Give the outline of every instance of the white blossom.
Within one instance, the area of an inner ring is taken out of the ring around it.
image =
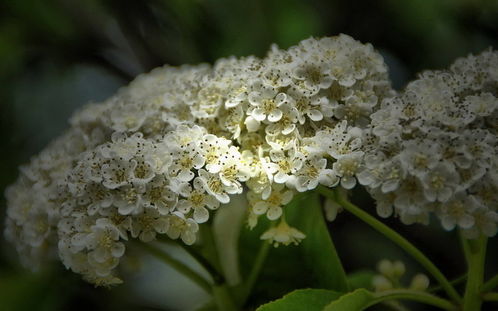
[[[284,185],[280,184],[274,184],[272,188],[272,192],[268,198],[263,200],[259,199],[255,202],[253,200],[253,207],[252,212],[258,215],[266,214],[269,220],[274,220],[279,219],[282,214],[282,207],[289,203],[292,199],[293,195],[292,191],[284,188]]]
[[[497,220],[496,194],[498,181],[496,177],[497,140],[496,121],[493,117],[496,113],[497,101],[496,67],[498,56],[496,52],[488,50],[478,55],[472,55],[458,60],[447,70],[423,72],[416,80],[409,83],[404,91],[392,98],[386,98],[372,115],[370,127],[366,131],[363,146],[365,160],[357,175],[358,181],[366,187],[377,202],[377,211],[383,217],[393,214],[399,216],[402,222],[407,224],[416,222],[427,223],[431,214],[435,213],[440,218],[442,226],[448,231],[458,226],[467,237],[475,238],[481,234],[492,236],[496,234]]]
[[[253,57],[220,59],[213,65],[162,67],[140,76],[107,100],[85,106],[71,118],[69,130],[24,167],[18,180],[7,192],[8,207],[5,234],[8,240],[14,243],[25,264],[34,267],[45,258],[59,257],[66,267],[83,276],[85,280],[100,285],[118,284],[117,270],[128,239],[137,239],[144,243],[151,242],[162,234],[190,245],[196,242],[200,224],[207,222],[217,208],[229,202],[232,195],[246,192],[249,198],[249,224],[256,225],[258,216],[263,214],[280,223],[261,237],[277,244],[297,243],[306,236],[283,220],[285,205],[289,203],[295,191],[313,190],[320,184],[333,188],[341,182],[349,188],[355,185],[354,172],[364,167],[359,163],[371,112],[385,99],[393,96],[383,58],[369,45],[362,44],[345,35],[320,39],[310,38],[284,51],[274,46],[264,59]],[[474,94],[478,107],[470,114],[480,118],[492,115],[493,102],[487,94]],[[462,151],[468,157],[477,157],[489,151],[478,152],[481,145]],[[473,131],[468,137],[489,137]],[[486,161],[481,161],[479,167],[487,168]],[[482,140],[485,146],[491,140],[487,138]]]
[[[278,225],[266,231],[261,237],[262,240],[267,240],[271,243],[276,247],[282,244],[286,246],[291,244],[295,244],[297,245],[300,241],[306,237],[306,235],[300,231],[295,228],[289,226],[286,221],[282,218]]]

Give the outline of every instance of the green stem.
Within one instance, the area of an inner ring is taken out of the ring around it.
[[[219,311],[235,311],[238,309],[237,308],[225,283],[221,285],[217,285],[213,286],[213,295],[215,300],[216,306],[217,306]]]
[[[497,274],[485,283],[484,284],[481,289],[483,293],[491,290],[498,286],[498,274]]]
[[[205,240],[205,244],[207,248],[211,248],[213,252],[211,253],[212,257],[211,260],[213,265],[217,272],[218,271],[222,271],[218,252],[218,247],[215,240],[213,231],[212,227],[212,223],[208,225],[203,227],[202,235]],[[224,276],[223,278],[223,283],[224,281]]]
[[[179,242],[175,243],[179,246],[193,258],[197,261],[197,263],[203,267],[211,276],[212,277],[215,284],[223,284],[225,280],[222,274],[204,257],[197,251],[190,246],[186,245],[185,244],[181,242]]]
[[[461,302],[461,297],[445,276],[441,272],[425,255],[406,239],[390,228],[369,214],[350,202],[339,193],[335,196],[333,191],[325,187],[321,186],[317,188],[319,193],[334,200],[351,213],[366,223],[402,248],[424,267],[441,285],[453,301],[457,302]]]
[[[215,284],[221,284],[224,282],[224,278],[222,274],[198,251],[192,246],[185,245],[181,240],[174,240],[164,236],[159,236],[158,240],[171,245],[175,245],[181,248],[193,258],[201,266],[209,273],[213,280]]]
[[[398,289],[381,292],[376,294],[376,299],[368,305],[371,306],[377,304],[386,300],[393,300],[397,299],[404,300],[409,300],[419,302],[438,307],[445,310],[456,310],[456,306],[447,300],[441,298],[431,294],[424,292],[405,289]]]
[[[138,245],[152,255],[158,259],[164,262],[189,279],[203,289],[208,293],[212,292],[210,283],[189,267],[183,263],[175,259],[165,252],[159,248],[154,246],[149,243],[143,243],[139,242]]]
[[[411,311],[403,305],[398,301],[384,301],[383,304],[391,309],[395,311]]]
[[[225,278],[223,275],[219,274],[221,277],[213,287],[213,294],[218,310],[223,311],[236,311],[237,309],[234,299],[225,282]],[[204,237],[206,240],[207,246],[213,248],[213,265],[218,269],[215,271],[221,271],[221,266],[219,258],[218,249],[214,235],[213,230],[211,225],[206,227],[204,232]]]
[[[482,299],[485,301],[498,301],[498,293],[486,293],[482,295]]]
[[[256,257],[250,272],[245,283],[244,291],[243,292],[243,296],[241,300],[244,304],[248,298],[257,280],[260,273],[269,251],[271,244],[267,241],[263,241],[259,249]]]
[[[464,274],[450,281],[450,285],[451,284],[454,286],[466,281],[467,277],[467,273]],[[436,286],[431,287],[426,290],[427,292],[432,293],[442,290],[444,288],[440,285],[436,285]]]
[[[477,239],[469,240],[463,240],[464,249],[468,267],[468,277],[464,296],[463,311],[471,311],[480,310],[482,302],[482,299],[480,295],[484,276],[484,266],[486,250],[487,238],[483,236]]]

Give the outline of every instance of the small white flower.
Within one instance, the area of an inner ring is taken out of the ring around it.
[[[137,165],[137,161],[131,161],[115,160],[108,163],[102,165],[102,174],[103,180],[102,184],[106,187],[110,189],[115,189],[121,187],[130,183],[134,171]]]
[[[145,142],[142,134],[138,132],[133,135],[129,137],[123,132],[114,132],[111,137],[111,143],[105,144],[100,147],[99,150],[103,157],[110,159],[117,158],[125,161],[129,160],[136,155],[141,147]]]
[[[346,121],[342,121],[332,128],[317,132],[317,133],[314,139],[324,152],[328,153],[332,157],[336,160],[353,152],[358,151],[362,144],[361,137],[363,132],[358,128],[348,126]]]
[[[172,239],[176,239],[180,238],[184,243],[188,245],[192,245],[196,240],[196,235],[199,228],[197,223],[192,219],[183,217],[185,216],[178,212],[174,212],[172,215],[168,216],[169,220],[169,227],[167,231],[167,235]]]
[[[227,152],[221,156],[220,161],[221,168],[218,174],[219,174],[220,179],[225,187],[225,189],[229,194],[242,193],[242,186],[240,182],[248,180],[250,176],[249,170],[244,166],[244,162],[242,162],[241,155],[237,148],[232,145]]]
[[[109,192],[106,188],[99,184],[93,183],[89,183],[86,188],[86,193],[91,203],[88,206],[87,210],[89,215],[94,215],[98,213],[102,208],[106,208],[112,205],[114,200],[114,196],[112,192]]]
[[[282,151],[278,150],[278,151],[271,150],[270,155],[272,162],[276,164],[278,168],[273,178],[274,181],[279,184],[286,183],[289,178],[301,168],[303,163],[304,155],[291,149],[287,155]]]
[[[149,112],[145,109],[141,109],[138,105],[134,105],[119,101],[123,99],[119,99],[117,95],[115,98],[111,98],[111,100],[115,100],[114,109],[111,110],[110,115],[111,128],[115,130],[120,132],[133,131],[137,131],[142,125],[147,117]]]
[[[256,193],[261,194],[263,199],[267,199],[271,193],[273,180],[273,175],[278,169],[277,164],[269,162],[264,158],[263,158],[256,162],[255,173],[246,183],[249,188]]]
[[[178,178],[182,182],[187,182],[193,179],[195,175],[192,171],[192,169],[200,169],[205,164],[205,158],[193,147],[186,150],[180,150],[173,154],[173,162],[169,169],[170,176]]]
[[[294,92],[293,93],[291,89],[291,106],[295,109],[291,110],[295,112],[297,120],[300,124],[304,124],[306,122],[306,118],[316,122],[322,120],[324,116],[321,110],[322,106],[326,99],[317,95],[311,97],[305,96],[298,92]],[[332,115],[328,115],[329,117]]]
[[[468,103],[464,106],[471,107],[473,113],[477,114],[480,117],[490,116],[492,112],[498,110],[498,102],[495,96],[488,92],[484,92],[478,95],[468,96],[465,101]]]
[[[458,175],[453,167],[447,163],[443,162],[444,163],[439,163],[436,167],[423,177],[424,194],[427,200],[431,202],[437,201],[441,202],[445,202],[451,197],[458,182]]]
[[[277,150],[289,150],[296,147],[296,145],[300,138],[298,133],[296,131],[292,131],[292,132],[286,135],[280,132],[274,135],[266,135],[265,139],[267,143],[272,149]]]
[[[292,199],[293,195],[292,191],[284,189],[284,185],[278,184],[274,184],[272,191],[270,195],[267,199],[256,202],[253,207],[252,211],[257,215],[266,214],[269,220],[275,220],[279,218],[282,214],[282,207],[289,203]]]
[[[225,102],[225,107],[228,108],[233,108],[238,106],[247,99],[249,92],[248,94],[249,91],[246,85],[242,84],[236,84],[232,86],[230,91]]]
[[[132,218],[131,229],[131,233],[132,237],[137,238],[144,242],[149,242],[155,240],[157,232],[161,234],[165,233],[169,230],[170,220],[168,216],[164,216],[159,213],[156,209],[152,208],[145,208],[143,213],[135,216]]]
[[[162,175],[157,175],[152,181],[148,183],[144,192],[142,195],[143,204],[147,207],[152,207],[157,209],[160,214],[165,215],[169,214],[175,207],[178,201],[178,193],[174,192],[168,182],[166,178]]]
[[[248,114],[258,121],[262,121],[266,119],[270,122],[276,122],[281,119],[283,114],[280,108],[280,106],[288,103],[287,95],[284,93],[278,93],[274,88],[270,87],[260,84],[256,83],[253,87],[254,91],[249,94],[248,99],[251,106],[248,111]]]
[[[229,145],[232,143],[228,140],[211,134],[208,134],[203,136],[202,140],[199,147],[201,153],[205,160],[205,166],[207,171],[211,173],[218,173],[222,167],[220,163],[221,158],[229,149]]]
[[[411,140],[405,143],[404,142],[403,150],[400,155],[400,159],[402,164],[406,167],[407,171],[414,175],[423,176],[433,169],[438,163],[441,157],[441,152],[437,144],[431,141],[419,141]]]
[[[358,93],[352,96],[345,100],[344,104],[336,104],[333,109],[333,113],[336,118],[342,119],[348,121],[349,124],[357,126],[364,128],[367,127],[370,122],[370,116],[373,110],[377,103],[377,97],[370,93],[370,97],[364,98],[366,96],[359,91]]]
[[[383,193],[379,188],[375,188],[369,192],[375,200],[376,202],[376,211],[379,216],[383,218],[387,218],[391,216],[393,213],[394,202],[396,198],[396,196],[393,192],[387,193]]]
[[[134,167],[130,181],[135,184],[140,185],[144,185],[153,179],[155,175],[154,168],[155,164],[149,160],[142,158],[135,158],[129,162],[132,162]]]
[[[220,111],[219,122],[220,127],[225,129],[232,134],[232,139],[239,139],[241,134],[244,129],[244,124],[245,112],[242,106],[237,106],[237,107],[224,110]]]
[[[416,213],[416,210],[422,205],[426,204],[423,185],[417,177],[411,177],[404,180],[400,187],[395,190],[396,198],[394,201],[394,205],[395,205],[397,209],[405,211],[412,211],[412,213]]]
[[[219,175],[220,174],[214,174],[210,173],[203,169],[198,170],[199,178],[200,182],[201,181],[204,188],[208,193],[216,198],[219,202],[224,204],[229,203],[230,199],[226,189],[227,188],[223,183]]]
[[[356,180],[355,176],[359,168],[360,168],[363,155],[363,152],[357,151],[352,153],[351,153],[346,156],[340,157],[337,161],[333,163],[333,170],[337,176],[341,177],[341,186],[347,189],[352,189],[356,184]]]
[[[118,208],[118,212],[122,215],[127,215],[135,213],[139,213],[143,208],[142,202],[143,202],[142,196],[141,189],[130,186],[126,186],[128,187],[123,187],[119,189],[115,196],[114,203],[117,208]]]
[[[304,94],[309,96],[317,94],[320,89],[325,89],[331,86],[333,79],[330,74],[330,70],[325,63],[311,62],[307,60],[299,61],[296,67],[293,71],[293,77],[299,81],[296,84],[298,90]]]
[[[281,134],[282,135],[288,135],[296,130],[296,125],[298,118],[298,113],[296,109],[292,107],[287,105],[283,105],[280,110],[282,111],[282,117],[278,121],[268,124],[265,129],[265,133],[268,135],[273,136]]]
[[[289,226],[283,217],[280,222],[277,226],[270,229],[264,233],[261,237],[262,240],[267,240],[271,243],[276,247],[282,244],[286,246],[292,244],[298,245],[300,241],[306,237],[306,235],[295,228]]]
[[[441,213],[440,217],[443,228],[447,230],[453,230],[456,225],[463,229],[468,229],[474,225],[474,219],[471,215],[472,211],[478,206],[476,201],[470,196],[463,192],[459,192],[454,195],[450,200],[442,204],[440,212]]]
[[[472,214],[474,221],[474,226],[467,229],[462,230],[463,235],[467,238],[472,239],[478,238],[482,234],[488,237],[491,237],[497,234],[498,228],[498,214],[496,211],[492,211],[484,207],[476,208]]]
[[[193,219],[198,223],[202,223],[206,222],[209,218],[209,213],[206,207],[212,210],[219,208],[220,202],[216,198],[211,195],[206,193],[201,179],[199,177],[194,180],[194,189],[188,184],[184,184],[181,190],[181,193],[184,198],[180,199],[177,206],[177,210],[185,214],[186,214],[193,210]]]
[[[298,191],[302,192],[313,189],[317,187],[319,183],[329,184],[333,183],[331,180],[332,176],[335,176],[330,169],[326,169],[327,161],[326,159],[317,157],[313,157],[306,160],[300,170],[296,173],[295,186]]]
[[[261,75],[262,82],[266,85],[270,86],[274,88],[279,88],[288,86],[293,82],[286,66],[279,66],[277,64],[276,68],[269,68],[264,71]],[[279,67],[284,67],[280,69]]]
[[[118,229],[106,218],[99,218],[91,228],[91,231],[86,238],[87,247],[91,250],[89,254],[90,258],[94,259],[98,263],[103,263],[110,259],[122,257],[125,251],[125,247],[123,243],[119,241],[120,234]]]
[[[27,244],[34,248],[41,247],[44,242],[46,242],[47,238],[50,236],[52,229],[50,224],[50,220],[45,213],[44,213],[40,212],[31,212],[29,217],[29,221],[30,225],[22,227],[22,231],[23,237]]]

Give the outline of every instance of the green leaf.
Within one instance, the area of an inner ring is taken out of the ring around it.
[[[446,310],[455,310],[456,306],[449,301],[439,297],[420,291],[401,289],[392,290],[375,293],[369,291],[363,288],[359,288],[352,292],[345,294],[338,299],[333,301],[322,309],[325,311],[360,311],[379,303],[392,300],[409,300],[434,306]]]
[[[255,285],[246,306],[257,306],[282,296],[294,289],[301,288],[318,288],[334,290],[338,292],[347,292],[347,283],[345,274],[334,247],[324,220],[319,199],[317,196],[308,193],[299,195],[288,205],[284,209],[286,219],[289,224],[306,234],[306,238],[298,245],[281,246],[277,248],[271,247],[258,280]],[[243,229],[239,240],[239,250],[240,268],[242,279],[246,280],[262,242],[259,236],[269,228],[270,223],[265,216],[261,216],[256,227],[252,230]]]
[[[301,249],[301,245],[290,245],[288,246],[270,247],[268,255],[246,305],[248,309],[259,306],[267,302],[281,297],[295,289],[302,288],[311,288],[316,287],[311,276],[311,271],[308,266],[304,264],[303,253]],[[243,228],[239,240],[239,258],[241,275],[244,281],[247,279],[256,259],[259,250],[263,242],[260,237],[270,226],[270,222],[265,216],[261,216],[258,221],[258,225],[251,231],[246,227]]]
[[[349,293],[344,295],[327,305],[322,311],[358,311],[363,310],[376,300],[374,294],[367,290],[361,288]]]
[[[290,226],[294,226],[306,234],[306,238],[301,242],[300,249],[303,255],[304,263],[310,270],[313,281],[313,286],[321,288],[344,292],[348,292],[348,285],[345,273],[326,224],[324,218],[320,200],[318,194],[312,194],[303,197],[290,203],[285,209],[286,217]]]
[[[300,246],[290,245],[288,246],[270,247],[268,254],[259,276],[247,302],[246,307],[256,307],[262,304],[279,298],[293,290],[299,288],[310,288],[314,286],[309,277],[308,279],[309,272],[307,268],[301,266],[303,261],[302,255],[300,251]],[[242,280],[246,281],[255,262],[258,252],[261,247],[263,242],[260,237],[271,225],[266,216],[260,216],[257,225],[254,229],[250,230],[244,225],[240,235],[238,248],[239,254],[239,264]],[[240,294],[244,294],[244,282],[238,289]],[[299,270],[295,267],[301,267]]]
[[[275,301],[266,304],[259,307],[256,311],[300,311],[304,310],[311,311],[318,311],[323,309],[327,304],[341,296],[340,293],[327,290],[317,289],[303,289],[299,290],[296,290]]]

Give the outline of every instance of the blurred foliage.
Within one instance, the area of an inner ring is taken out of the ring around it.
[[[247,1],[217,0],[90,0],[82,1],[60,0],[1,0],[0,8],[0,191],[15,180],[18,166],[25,162],[65,128],[72,112],[86,102],[103,100],[140,73],[164,64],[179,65],[185,63],[212,62],[221,57],[231,55],[263,55],[272,42],[286,48],[309,36],[322,36],[346,33],[363,42],[370,42],[383,53],[389,65],[394,85],[400,88],[420,70],[446,67],[457,57],[482,50],[489,46],[498,47],[498,0],[417,0],[341,1],[257,0]],[[63,269],[60,264],[34,275],[20,268],[11,245],[1,242],[0,257],[0,310],[144,310],[119,299],[126,290],[110,291],[103,289],[94,289]],[[407,260],[409,270],[422,271],[393,246],[349,215],[342,215],[329,227],[347,271],[363,268],[374,268],[376,261],[384,257]],[[438,227],[415,226],[405,227],[392,218],[388,223],[420,245],[450,277],[455,277],[464,270],[455,233],[442,232]],[[294,250],[283,251],[282,247],[273,259],[289,269],[293,269],[286,259]],[[363,206],[373,206],[360,190],[352,198]],[[0,223],[3,224],[5,201],[2,195],[0,202]],[[496,248],[490,247],[489,262],[497,262]],[[497,272],[497,265],[490,265],[489,272]],[[255,292],[265,291],[268,287],[261,285]],[[443,246],[439,241],[451,241]]]

